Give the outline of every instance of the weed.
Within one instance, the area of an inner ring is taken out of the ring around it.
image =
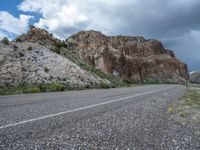
[[[26,49],[30,51],[32,50],[32,47],[30,46]]]

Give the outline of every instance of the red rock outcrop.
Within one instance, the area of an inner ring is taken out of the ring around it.
[[[176,59],[174,53],[170,50],[165,49],[161,42],[156,40],[147,40],[142,37],[120,36],[106,36],[100,32],[92,31],[82,31],[68,38],[65,42],[72,43],[77,45],[73,51],[83,60],[89,63],[102,70],[106,73],[118,76],[125,80],[130,80],[142,82],[146,80],[154,80],[174,82],[183,82],[184,80],[188,80],[188,74],[187,65]]]
[[[23,34],[16,39],[16,40],[18,39],[22,42],[27,42],[36,43],[46,46],[50,45],[54,45],[57,40],[58,42],[58,39],[54,38],[52,33],[51,35],[47,30],[34,27],[33,25],[30,25],[29,30],[26,34]]]

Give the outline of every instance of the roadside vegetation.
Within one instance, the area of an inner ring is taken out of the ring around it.
[[[68,84],[60,83],[47,83],[49,84],[42,83],[28,84],[24,83],[20,85],[16,86],[7,84],[8,85],[0,86],[0,95],[7,95],[24,94],[33,93],[50,92],[58,92],[74,90],[94,89],[102,89],[113,88],[114,86],[112,86],[109,84],[102,82],[102,83],[90,85],[89,84],[81,87],[72,86]],[[126,86],[130,85],[128,83],[124,83],[124,85],[118,84],[120,83],[115,83],[115,87],[117,86],[118,87]],[[114,85],[114,83],[112,84]]]
[[[65,85],[60,83],[51,83],[49,84],[31,84],[33,85],[26,84],[22,84],[18,86],[10,85],[1,86],[0,89],[0,95],[8,95],[21,94],[32,93],[49,92],[63,91],[69,88]]]
[[[194,87],[190,87],[182,97],[177,102],[173,104],[168,107],[168,112],[173,114],[176,115],[177,115],[177,119],[179,122],[180,123],[185,123],[189,121],[195,122],[199,122],[200,124],[200,88]]]

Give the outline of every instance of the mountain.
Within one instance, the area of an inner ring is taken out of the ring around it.
[[[189,76],[190,74],[190,81],[193,83],[200,83],[200,71],[192,71],[194,72],[190,72]]]
[[[77,46],[71,50],[79,56],[79,58],[92,65],[102,70],[107,74],[118,76],[124,80],[130,80],[140,82],[151,81],[155,80],[162,81],[166,81],[174,83],[186,82],[183,80],[188,80],[188,72],[187,65],[183,63],[177,59],[172,51],[165,49],[161,42],[156,40],[147,40],[143,37],[119,36],[107,36],[101,33],[96,31],[91,30],[89,31],[82,31],[69,37],[66,42]]]

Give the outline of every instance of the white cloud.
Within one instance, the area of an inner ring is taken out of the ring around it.
[[[13,35],[17,35],[21,34],[26,31],[28,27],[28,23],[31,18],[34,18],[31,16],[27,15],[23,15],[21,14],[18,19],[7,12],[5,11],[0,11],[0,34],[1,38],[3,36],[7,36],[9,37]]]
[[[100,30],[105,33],[109,33],[115,27],[120,24],[122,27],[123,23],[118,17],[111,15],[111,17],[108,13],[112,14],[117,8],[122,6],[127,6],[130,4],[136,4],[137,0],[127,0],[125,4],[118,0],[81,0],[75,0],[71,1],[67,0],[48,0],[48,4],[46,0],[24,0],[18,7],[18,9],[27,12],[38,12],[43,16],[39,20],[39,22],[35,23],[35,26],[42,28],[46,28],[49,31],[53,33],[57,36],[61,38],[65,38],[73,32],[76,32],[80,30],[86,30],[91,29]],[[64,36],[61,32],[61,30],[65,31]],[[105,11],[101,10],[105,8]]]
[[[35,26],[42,28],[46,28],[51,32],[52,32],[61,38],[63,38],[63,36],[62,35],[58,35],[59,30],[64,30],[68,28],[73,28],[80,24],[85,24],[88,20],[87,16],[80,12],[78,7],[72,3],[68,3],[68,1],[66,0],[49,0],[47,5],[47,1],[45,0],[26,0],[21,3],[21,5],[17,7],[21,10],[31,12],[40,12],[43,18],[41,18],[40,17],[39,22],[35,23]]]

